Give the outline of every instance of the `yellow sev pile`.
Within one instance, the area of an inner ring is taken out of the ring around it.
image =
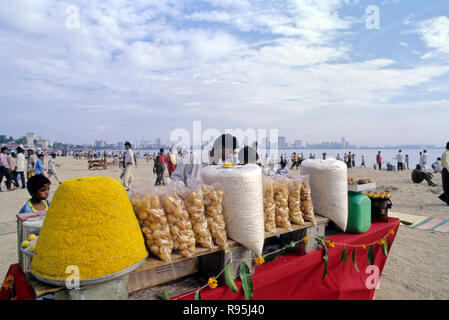
[[[148,255],[140,227],[134,213],[132,206],[124,188],[116,179],[109,177],[85,177],[65,181],[60,185],[55,193],[40,232],[31,266],[31,272],[41,277],[58,280],[64,280],[68,278],[72,271],[66,271],[68,266],[78,266],[80,273],[80,280],[97,278],[121,271],[139,262]]]

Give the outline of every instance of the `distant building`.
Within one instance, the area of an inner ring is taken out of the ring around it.
[[[302,141],[300,140],[295,140],[294,143],[294,148],[302,148]]]
[[[278,136],[278,148],[282,149],[283,148],[287,148],[287,145],[286,140],[284,136],[280,136],[279,138]]]

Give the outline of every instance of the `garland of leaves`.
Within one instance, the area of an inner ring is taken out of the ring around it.
[[[322,259],[324,263],[324,270],[321,280],[325,279],[328,269],[328,249],[337,246],[343,246],[343,250],[340,259],[341,262],[346,263],[348,259],[348,251],[345,247],[352,247],[352,261],[355,268],[359,273],[356,260],[356,252],[357,248],[368,249],[367,257],[371,266],[375,263],[375,259],[373,250],[373,246],[377,244],[381,245],[383,253],[386,257],[391,247],[390,235],[394,235],[395,231],[390,229],[388,233],[378,240],[371,243],[365,244],[354,245],[342,243],[337,243],[331,240],[327,240],[322,236],[314,238],[323,249],[323,254]],[[206,287],[214,290],[218,285],[216,280],[224,271],[225,275],[226,284],[233,293],[238,293],[238,288],[235,283],[231,268],[232,258],[229,263],[214,277],[210,277],[207,284],[197,289],[177,297],[178,299],[191,294],[195,290],[194,300],[202,300],[200,290]],[[242,283],[242,287],[246,300],[253,300],[253,284],[251,272],[246,262],[241,261],[239,271],[239,276]],[[299,243],[304,242],[306,245],[309,241],[307,236],[298,241],[292,241],[288,243],[283,247],[277,250],[255,258],[254,261],[257,265],[272,261],[282,255],[287,248],[293,248]],[[160,298],[163,300],[171,300],[165,288]]]
[[[339,246],[343,246],[343,250],[340,259],[341,262],[346,263],[348,259],[348,252],[346,247],[353,247],[351,258],[355,269],[359,272],[357,265],[356,256],[356,252],[357,248],[361,248],[365,251],[368,247],[367,257],[370,265],[373,265],[375,262],[374,249],[374,245],[377,244],[381,246],[383,254],[387,257],[391,246],[390,236],[395,234],[395,230],[389,230],[389,232],[378,240],[371,243],[365,244],[354,245],[341,243],[336,243],[331,240],[325,240],[325,238],[321,236],[315,238],[318,243],[323,249],[323,254],[322,259],[324,262],[324,269],[323,274],[321,280],[325,279],[328,269],[328,248],[333,248],[337,245]]]
[[[214,277],[210,277],[207,284],[199,288],[177,297],[176,300],[191,294],[195,291],[194,300],[201,300],[201,296],[200,291],[204,288],[209,286],[210,289],[215,289],[218,285],[216,279],[225,271],[225,276],[226,284],[233,293],[238,293],[238,288],[235,283],[231,268],[232,258],[230,261],[220,273]],[[242,287],[246,300],[253,300],[253,284],[251,272],[245,261],[241,261],[239,271],[239,276],[242,283]],[[292,241],[288,243],[281,248],[277,250],[255,258],[254,261],[257,266],[273,260],[282,255],[287,248],[292,248],[296,246],[296,244],[303,242],[307,244],[309,240],[307,236],[298,241]],[[165,288],[161,297],[162,300],[170,300]]]

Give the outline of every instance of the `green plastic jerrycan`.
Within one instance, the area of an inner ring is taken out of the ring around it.
[[[371,200],[367,196],[360,192],[348,192],[348,221],[346,231],[348,233],[364,233],[368,231],[371,225]]]

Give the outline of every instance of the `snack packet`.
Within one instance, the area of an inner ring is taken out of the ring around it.
[[[289,194],[288,185],[288,179],[285,177],[274,177],[273,188],[275,204],[275,216],[276,226],[283,228],[291,229],[291,224],[289,218],[289,213],[288,198]]]
[[[208,227],[208,222],[206,218],[203,198],[202,189],[199,185],[193,188],[189,188],[184,186],[178,188],[178,194],[183,200],[191,222],[195,236],[196,243],[205,248],[212,248],[214,245],[212,237]]]
[[[133,192],[130,197],[133,208],[145,239],[145,242],[149,251],[160,258],[161,260],[170,262],[174,243],[170,231],[166,216],[160,204],[157,194],[152,189],[148,192]]]
[[[170,229],[174,244],[173,246],[173,250],[179,250],[184,257],[191,257],[195,250],[195,235],[187,212],[183,201],[176,193],[174,189],[169,187],[167,191],[158,192],[159,198],[163,209],[167,217],[167,219]]]
[[[288,181],[289,194],[288,198],[289,208],[289,214],[290,222],[294,224],[300,225],[304,225],[304,221],[303,214],[300,207],[301,203],[301,197],[300,197],[302,185],[302,178],[293,178]]]
[[[301,190],[300,195],[301,199],[301,203],[300,207],[306,221],[312,222],[315,226],[317,224],[316,223],[313,205],[311,195],[311,189],[309,183],[309,176],[307,175],[305,176],[301,176],[302,179],[301,184]]]
[[[227,238],[226,227],[223,215],[223,209],[222,205],[223,195],[223,190],[220,184],[216,183],[212,185],[201,185],[205,210],[206,217],[210,233],[212,237],[215,244],[222,247],[227,247]]]
[[[264,224],[266,232],[271,232],[276,233],[275,206],[273,186],[273,179],[267,176],[263,176],[262,182],[263,186],[263,193],[264,215]]]

